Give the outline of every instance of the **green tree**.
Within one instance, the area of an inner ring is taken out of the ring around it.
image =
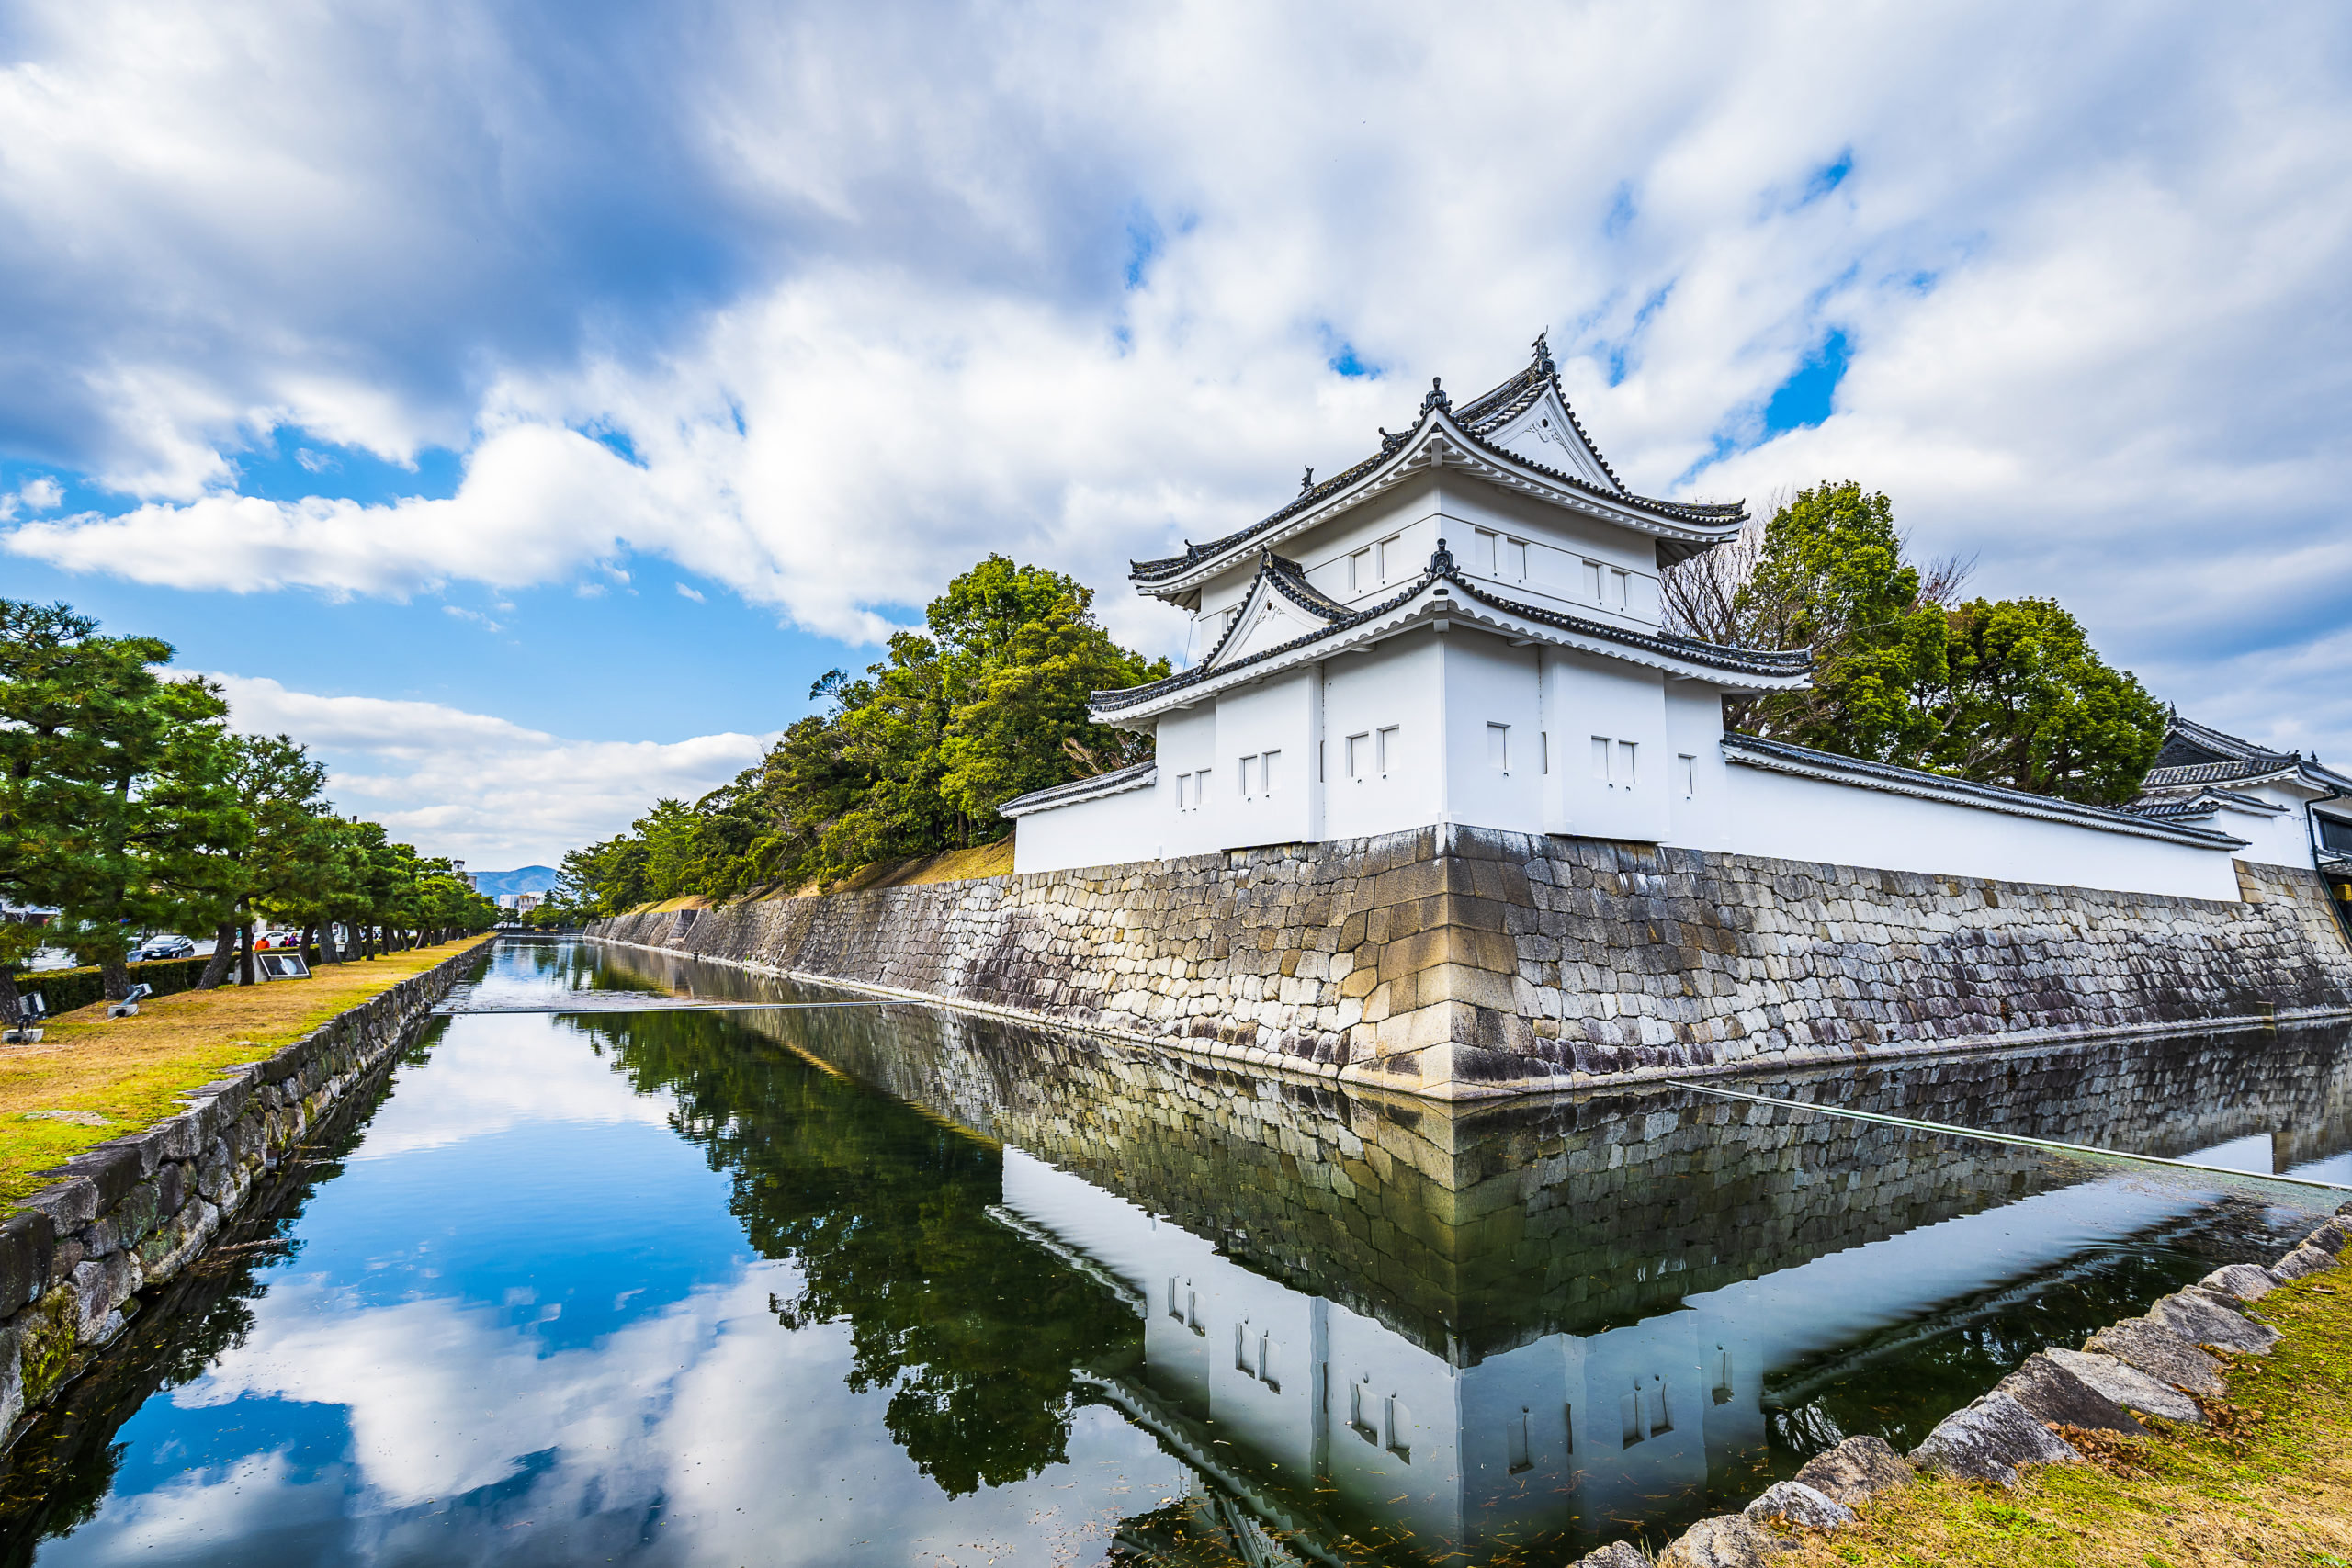
[[[1091,592],[1066,575],[991,555],[955,579],[927,610],[924,629],[894,635],[882,659],[858,676],[832,670],[812,686],[809,698],[825,708],[792,725],[762,762],[692,805],[662,800],[627,833],[566,855],[566,879],[581,890],[580,908],[602,915],[686,894],[729,898],[761,885],[820,883],[865,864],[991,841],[1012,830],[995,810],[1013,795],[1149,758],[1150,739],[1091,721],[1088,694],[1163,677],[1170,668],[1118,646],[1091,615]]]
[[[1804,491],[1778,509],[1768,525],[1754,574],[1734,598],[1740,627],[1753,646],[1814,649],[1817,664],[1812,689],[1761,698],[1749,717],[1758,733],[1848,755],[1892,762],[1916,759],[1935,728],[1917,698],[1944,683],[1948,626],[1940,606],[1922,601],[1920,571],[1905,562],[1888,499],[1848,481]]]
[[[1929,705],[1938,733],[1926,757],[1931,766],[1969,778],[2098,805],[2120,806],[2135,797],[2164,741],[2168,714],[2130,672],[2114,671],[2098,659],[2077,620],[2052,600],[2030,598],[1996,603],[1978,599],[1950,613],[1949,687]]]
[[[0,806],[0,884],[17,900],[62,908],[50,936],[102,968],[109,998],[128,993],[127,953],[150,930],[210,923],[228,897],[222,854],[241,844],[248,829],[225,785],[228,739],[219,691],[200,679],[166,680],[155,671],[174,656],[170,645],[154,638],[103,637],[94,621],[62,605],[39,606],[0,600],[0,771],[7,780]]]
[[[1727,702],[1726,723],[1771,739],[2096,804],[2117,805],[2132,799],[2161,746],[2167,716],[2132,674],[2105,665],[2073,616],[2052,599],[1956,602],[1969,566],[1948,558],[1920,569],[1909,562],[1887,498],[1849,482],[1826,482],[1781,504],[1759,534],[1670,569],[1664,590],[1670,628],[1711,640],[1776,649],[1812,648],[1817,666],[1811,690]]]

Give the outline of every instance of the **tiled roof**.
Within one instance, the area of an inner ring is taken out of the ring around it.
[[[1421,418],[1443,412],[1472,446],[1489,456],[1533,470],[1556,484],[1678,523],[1715,527],[1746,518],[1745,503],[1674,502],[1637,495],[1625,489],[1562,395],[1561,401],[1575,429],[1611,482],[1607,488],[1494,445],[1486,439],[1528,408],[1547,389],[1558,391],[1557,370],[1543,337],[1537,339],[1532,362],[1510,378],[1454,411],[1442,389],[1434,388],[1422,404]],[[1205,544],[1188,544],[1183,555],[1130,563],[1132,578],[1141,584],[1166,579],[1227,552],[1345,490],[1375,470],[1406,444],[1410,433],[1393,435],[1383,430],[1380,449],[1329,479],[1306,487],[1285,505],[1251,525]]]
[[[1034,791],[1002,803],[998,808],[999,815],[1015,817],[1036,810],[1076,804],[1087,800],[1150,786],[1156,784],[1157,761],[1148,761],[1119,770],[1070,781],[1062,784]]]
[[[1132,708],[1214,678],[1271,660],[1313,645],[1334,634],[1374,620],[1403,606],[1440,579],[1453,584],[1468,601],[1581,636],[1735,675],[1785,677],[1801,674],[1811,669],[1811,651],[1744,649],[1626,627],[1499,597],[1478,588],[1461,575],[1448,552],[1441,551],[1423,573],[1399,592],[1361,610],[1351,611],[1317,592],[1320,604],[1342,612],[1319,629],[1221,666],[1213,661],[1239,624],[1238,617],[1200,665],[1144,686],[1092,693],[1089,706],[1100,716]],[[1261,564],[1261,574],[1274,577],[1274,586],[1289,592],[1289,574]],[[1300,577],[1297,585],[1315,592]]]
[[[2313,787],[2352,790],[2352,781],[2297,751],[2277,751],[2190,720],[2173,713],[2165,743],[2143,784],[2143,792],[2172,791],[2221,783],[2244,783],[2295,773]]]
[[[1849,783],[1994,810],[2219,849],[2244,847],[2245,841],[2219,832],[2152,818],[2148,814],[2084,805],[2056,797],[1823,751],[1728,730],[1722,741],[1726,758],[1786,771],[1826,776]]]

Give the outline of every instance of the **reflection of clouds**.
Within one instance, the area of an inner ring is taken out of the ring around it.
[[[724,1288],[707,1287],[669,1310],[632,1324],[597,1346],[542,1355],[542,1341],[507,1325],[498,1308],[436,1297],[366,1309],[323,1280],[300,1277],[282,1282],[257,1304],[255,1332],[220,1358],[207,1376],[172,1395],[182,1408],[223,1404],[249,1395],[335,1404],[348,1409],[354,1461],[376,1507],[405,1507],[495,1483],[511,1475],[516,1457],[551,1448],[616,1453],[657,1415],[668,1383],[641,1376],[639,1369],[684,1367],[711,1335],[710,1308]]]
[[[321,1551],[320,1561],[460,1562],[568,1560],[582,1551],[695,1564],[831,1562],[879,1555],[958,1562],[1050,1562],[1103,1540],[1117,1519],[1179,1494],[1183,1476],[1149,1438],[1104,1409],[1083,1411],[1072,1427],[1071,1461],[1018,1483],[953,1501],[913,1467],[883,1426],[888,1391],[854,1395],[842,1382],[850,1349],[846,1324],[782,1331],[767,1303],[793,1287],[786,1266],[766,1264],[709,1287],[590,1347],[543,1355],[527,1331],[503,1326],[494,1309],[435,1298],[368,1309],[315,1278],[283,1280],[256,1304],[254,1332],[169,1401],[179,1411],[270,1398],[342,1405],[353,1437],[346,1462],[305,1486],[273,1450],[188,1474],[148,1494],[110,1497],[98,1518],[63,1544],[75,1562],[173,1560],[200,1541],[253,1544],[276,1531],[350,1507],[342,1551]]]
[[[458,1143],[530,1123],[555,1122],[666,1125],[675,1107],[668,1094],[638,1094],[610,1063],[585,1049],[572,1027],[551,1014],[484,1015],[454,1017],[432,1051],[435,1066],[446,1064],[458,1070],[402,1070],[395,1094],[379,1110],[353,1161],[375,1161]]]

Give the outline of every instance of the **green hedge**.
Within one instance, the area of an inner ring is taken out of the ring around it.
[[[96,965],[51,971],[18,972],[16,977],[20,993],[41,993],[52,1017],[104,999],[101,970]],[[135,963],[130,965],[133,984],[146,983],[159,996],[195,988],[209,960],[199,955],[194,958]]]

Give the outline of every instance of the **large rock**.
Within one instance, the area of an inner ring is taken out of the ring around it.
[[[2269,1271],[2281,1280],[2288,1280],[2335,1269],[2339,1266],[2339,1258],[2335,1254],[2306,1244],[2300,1246],[2271,1266]]]
[[[1792,1479],[1850,1508],[1876,1492],[1909,1481],[1915,1473],[1913,1465],[1877,1436],[1852,1437],[1804,1463]]]
[[[2278,1340],[2278,1332],[2211,1300],[2184,1291],[2158,1299],[2147,1314],[2150,1319],[2193,1343],[2257,1354],[2267,1353]]]
[[[1994,1482],[2007,1487],[2018,1483],[2019,1464],[2080,1461],[2081,1453],[2047,1428],[2011,1396],[1996,1391],[1946,1417],[1911,1454],[1912,1461],[1922,1468],[1951,1478]]]
[[[1578,1560],[1573,1568],[1652,1568],[1651,1560],[1631,1542],[1621,1540],[1610,1543]]]
[[[2189,1423],[2202,1423],[2203,1414],[2187,1394],[2111,1355],[2054,1348],[2042,1353],[2054,1364],[2128,1411]]]
[[[2342,1253],[2348,1242],[2352,1242],[2352,1223],[2344,1218],[2338,1217],[2328,1220],[2313,1230],[2305,1239],[2304,1244],[2331,1254]]]
[[[1792,1525],[1830,1530],[1853,1520],[1856,1516],[1851,1508],[1805,1483],[1786,1480],[1770,1486],[1743,1510],[1745,1517],[1760,1523],[1777,1519]]]
[[[2120,1322],[2091,1336],[2084,1347],[2086,1351],[2109,1355],[2164,1382],[2193,1393],[2218,1394],[2222,1390],[2221,1363],[2188,1338],[2146,1316]]]
[[[1791,1549],[1791,1544],[1776,1539],[1743,1516],[1726,1515],[1702,1520],[1661,1552],[1657,1559],[1657,1568],[1760,1568],[1778,1553]]]
[[[2267,1293],[2281,1282],[2270,1270],[2256,1265],[2240,1263],[2230,1265],[2215,1270],[2198,1282],[2206,1291],[2232,1297],[2240,1302],[2252,1302]]]
[[[2043,1351],[2038,1352],[1996,1385],[1996,1391],[2011,1397],[2039,1422],[2112,1432],[2126,1436],[2146,1436],[2146,1430],[2123,1407]]]

